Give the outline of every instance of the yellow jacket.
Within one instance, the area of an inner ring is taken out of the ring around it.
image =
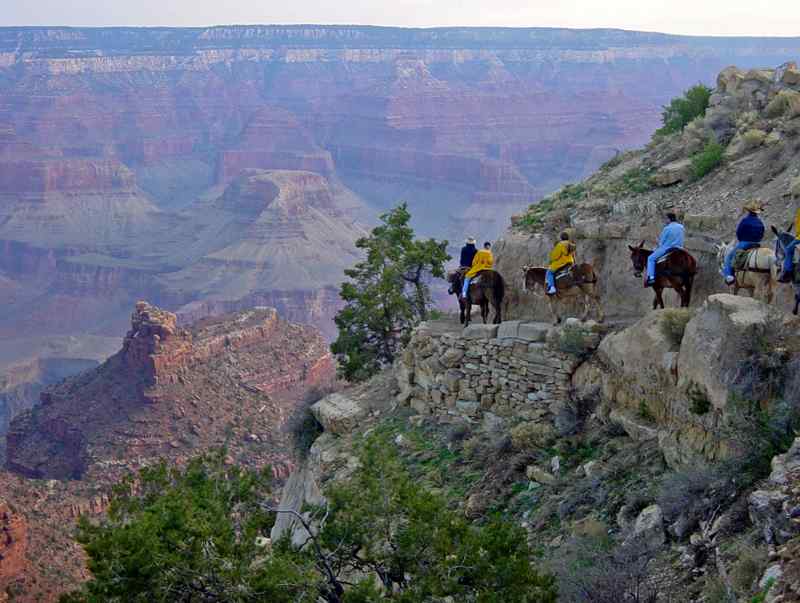
[[[493,256],[490,250],[482,249],[476,253],[473,259],[471,268],[467,272],[465,276],[469,278],[472,278],[482,271],[493,269]]]
[[[800,238],[800,207],[796,212],[794,225],[795,229],[795,238]]]
[[[575,263],[573,252],[573,244],[569,241],[562,240],[555,245],[549,256],[550,263],[549,268],[551,271],[555,271],[567,265]]]

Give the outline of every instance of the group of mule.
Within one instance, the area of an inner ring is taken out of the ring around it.
[[[744,290],[767,303],[772,303],[785,250],[794,240],[792,233],[780,231],[773,226],[772,230],[776,237],[775,248],[758,247],[738,253],[745,254],[735,272],[735,280],[732,286],[734,295]],[[584,309],[581,320],[585,321],[594,307],[599,322],[603,322],[605,316],[600,300],[597,275],[591,263],[581,263],[570,266],[556,275],[557,294],[546,296],[556,325],[563,321],[558,306],[565,301],[579,298],[583,301]],[[693,286],[698,269],[696,259],[686,249],[674,248],[658,261],[654,285],[653,309],[664,308],[663,291],[668,288],[675,290],[679,297],[681,308],[690,306]],[[460,323],[466,326],[471,323],[471,308],[473,304],[480,306],[482,320],[486,325],[491,305],[494,310],[493,325],[502,321],[502,308],[507,289],[504,278],[495,270],[482,271],[470,285],[467,298],[459,297]],[[545,267],[523,266],[522,290],[526,292],[547,291]],[[634,277],[641,278],[646,269],[651,250],[645,249],[643,240],[638,246],[629,246]],[[462,290],[463,271],[458,270],[447,274],[451,289],[457,295]],[[800,279],[793,279],[795,305],[793,312],[797,315],[800,308]],[[717,258],[721,266],[728,251],[735,243],[717,245]]]

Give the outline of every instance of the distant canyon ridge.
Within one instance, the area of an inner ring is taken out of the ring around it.
[[[643,144],[658,125],[661,105],[697,81],[710,82],[725,65],[772,66],[800,56],[800,39],[698,38],[609,30],[505,29],[460,28],[419,30],[368,27],[246,26],[199,29],[144,29],[0,28],[0,331],[0,429],[38,393],[35,385],[96,364],[117,348],[134,300],[144,298],[175,312],[185,321],[257,305],[274,306],[285,319],[317,325],[330,337],[343,269],[358,259],[353,244],[380,212],[402,199],[409,203],[418,231],[457,242],[466,234],[492,239],[506,227],[510,215],[564,183],[587,175],[618,151]]]

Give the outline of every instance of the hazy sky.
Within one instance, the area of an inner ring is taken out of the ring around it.
[[[239,23],[322,23],[392,25],[421,27],[461,25],[480,26],[514,26],[609,27],[688,34],[800,36],[800,2],[796,0],[677,0],[666,1],[629,0],[0,0],[0,25],[61,25],[84,26],[130,25],[198,26]]]

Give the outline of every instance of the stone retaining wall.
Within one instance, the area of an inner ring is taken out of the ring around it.
[[[425,323],[416,330],[399,363],[397,373],[401,392],[399,400],[422,414],[459,415],[470,420],[518,418],[522,420],[540,420],[554,413],[553,404],[568,400],[571,387],[571,376],[586,356],[596,348],[601,338],[600,326],[592,322],[582,323],[571,318],[563,327],[552,327],[548,324],[511,321],[498,325],[473,325],[461,331],[444,332],[431,323]]]

